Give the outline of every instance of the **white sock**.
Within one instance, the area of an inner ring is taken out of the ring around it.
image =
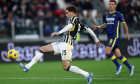
[[[74,73],[80,74],[86,77],[87,78],[89,74],[89,73],[75,66],[70,66],[69,71],[70,71]]]
[[[38,52],[31,61],[31,62],[26,65],[25,64],[26,68],[30,69],[34,64],[38,62],[43,55],[43,53]]]

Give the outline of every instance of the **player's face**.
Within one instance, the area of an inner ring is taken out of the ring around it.
[[[71,18],[72,16],[72,12],[69,12],[67,9],[66,11],[66,16],[67,18]]]
[[[116,7],[116,6],[115,2],[109,2],[109,5],[110,11],[115,11]]]

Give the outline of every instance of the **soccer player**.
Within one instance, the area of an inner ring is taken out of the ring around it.
[[[77,13],[76,7],[74,6],[68,6],[66,9],[66,16],[69,20],[67,25],[61,30],[59,32],[55,32],[51,34],[51,38],[52,37],[56,35],[59,35],[63,33],[64,33],[62,39],[59,40],[59,42],[55,42],[41,47],[40,48],[39,52],[37,53],[31,61],[31,62],[25,65],[21,63],[20,64],[21,68],[26,72],[28,72],[31,67],[36,63],[38,62],[41,57],[42,57],[44,53],[53,52],[56,54],[61,54],[62,61],[64,70],[72,72],[78,74],[80,74],[86,77],[88,84],[91,84],[92,80],[92,75],[94,75],[90,72],[87,72],[81,69],[76,66],[70,66],[70,62],[72,57],[73,44],[76,39],[77,35],[79,31],[88,31],[89,33],[93,38],[96,43],[97,46],[101,44],[100,43],[98,39],[92,30],[86,26],[81,22],[77,16],[76,11]]]
[[[119,28],[119,24],[121,21],[126,32],[127,39],[130,40],[130,37],[129,36],[127,24],[125,22],[123,15],[119,12],[118,12],[114,9],[116,9],[116,1],[114,0],[110,0],[109,2],[110,12],[106,14],[104,20],[104,24],[103,24],[100,26],[94,26],[94,30],[98,29],[107,28],[107,31],[108,43],[105,50],[106,53],[109,57],[115,64],[117,68],[117,70],[116,75],[120,73],[122,68],[122,65],[119,64],[116,58],[117,57],[128,67],[130,72],[130,76],[132,76],[133,75],[134,67],[133,65],[130,65],[125,56],[122,55],[120,51],[118,43],[119,43],[120,37]]]

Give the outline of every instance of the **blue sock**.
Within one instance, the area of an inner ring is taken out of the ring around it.
[[[114,62],[116,66],[120,66],[120,65],[117,60],[115,55],[111,52],[108,56],[109,56],[110,59]]]
[[[127,60],[122,54],[119,58],[130,70],[131,66]]]

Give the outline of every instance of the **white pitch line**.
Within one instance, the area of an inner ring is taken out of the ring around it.
[[[115,76],[115,74],[113,75],[92,75],[95,76]],[[129,74],[121,74],[124,75],[131,75]],[[139,76],[140,74],[133,74]]]
[[[29,79],[34,80],[39,79],[37,80],[42,79],[61,79],[59,80],[64,79],[68,80],[75,79],[86,79],[84,78],[47,78],[43,77],[45,78],[0,78],[0,80],[5,80],[9,79],[13,80],[17,79],[22,80],[31,80]],[[93,78],[93,80],[140,80],[140,79],[134,78],[135,79],[129,78]]]
[[[140,80],[140,79],[136,78],[131,79],[133,78],[92,78],[95,80]]]
[[[94,75],[93,73],[93,77],[105,77],[103,76],[108,77],[113,77],[118,75],[113,74],[115,75]],[[75,76],[69,75],[67,76],[62,76],[65,77],[72,77],[73,78]],[[130,76],[130,74],[129,74],[123,74],[121,75]],[[134,74],[136,77],[136,75],[139,76],[140,74]]]
[[[84,78],[0,78],[1,79],[86,79]]]

